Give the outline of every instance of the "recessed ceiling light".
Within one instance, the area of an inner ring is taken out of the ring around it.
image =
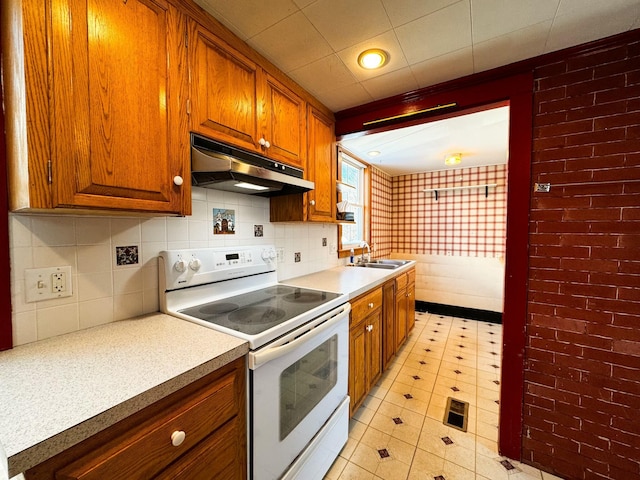
[[[445,158],[445,164],[449,166],[457,165],[461,163],[461,159],[462,155],[461,153],[455,153],[451,154],[448,154]]]
[[[361,67],[369,70],[374,69],[380,68],[388,62],[389,58],[388,54],[384,51],[380,49],[369,49],[362,52],[358,57],[358,63]]]
[[[376,150],[367,152],[368,155],[372,157],[378,156],[380,153],[380,151],[374,151]]]

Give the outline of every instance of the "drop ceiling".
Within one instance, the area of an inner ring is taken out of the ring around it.
[[[252,0],[196,0],[196,2],[328,107],[335,112],[383,98],[432,85],[640,27],[640,0]],[[357,57],[365,48],[380,48],[388,52],[391,61],[380,70],[367,71],[357,65]]]

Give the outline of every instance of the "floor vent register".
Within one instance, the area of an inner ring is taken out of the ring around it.
[[[443,422],[444,424],[465,432],[467,431],[467,427],[469,403],[455,399],[451,397],[448,397]]]

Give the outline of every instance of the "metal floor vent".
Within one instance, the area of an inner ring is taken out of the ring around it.
[[[455,399],[451,397],[448,397],[443,422],[444,424],[465,432],[467,431],[467,427],[469,403]]]

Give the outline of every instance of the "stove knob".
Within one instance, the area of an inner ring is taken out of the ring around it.
[[[174,263],[174,268],[176,271],[181,273],[186,271],[187,267],[187,263],[185,260],[181,259]]]
[[[274,260],[277,256],[275,250],[271,249],[269,250],[263,250],[262,255],[263,260],[266,261]]]
[[[194,271],[196,272],[200,269],[202,265],[201,261],[197,258],[193,258],[189,263],[189,268]]]

